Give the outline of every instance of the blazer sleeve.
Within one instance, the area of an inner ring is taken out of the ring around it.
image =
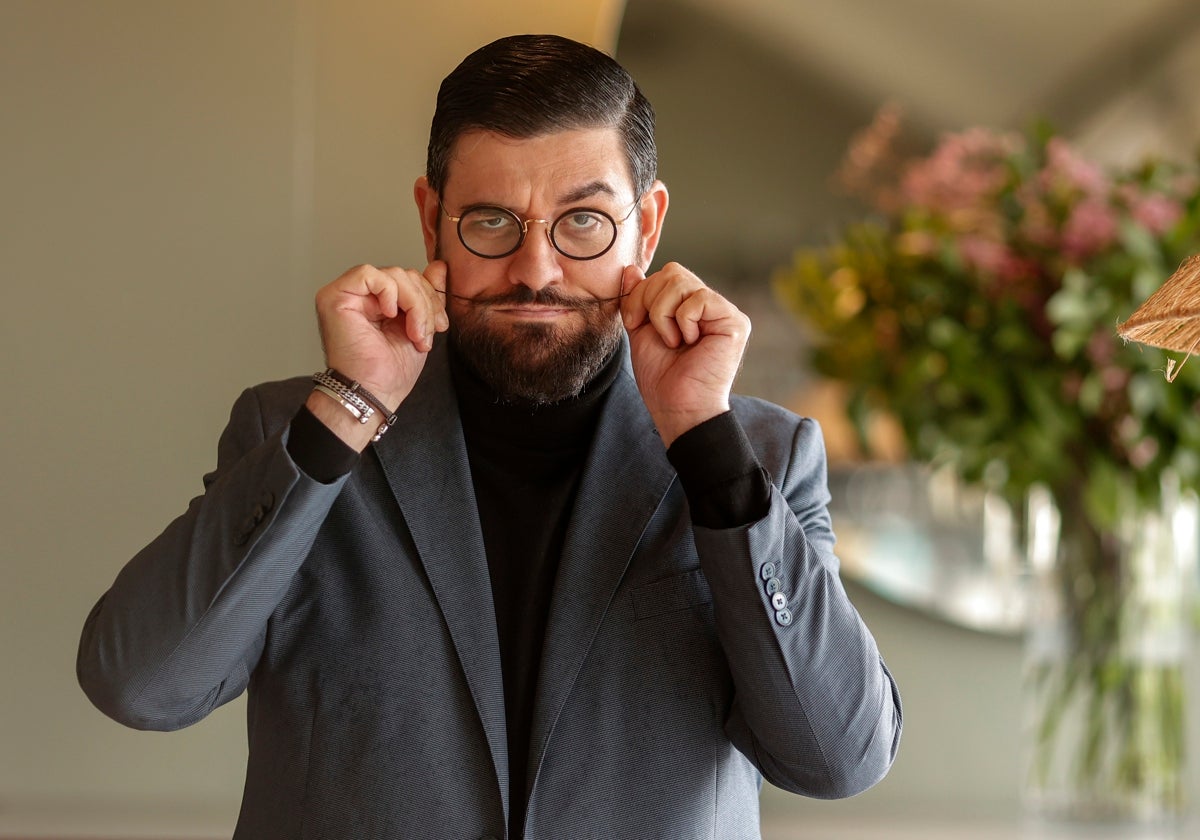
[[[884,777],[895,758],[902,727],[902,710],[898,691],[869,631],[848,598],[840,581],[829,514],[824,442],[817,423],[781,412],[765,417],[753,412],[740,418],[772,478],[770,509],[762,519],[743,527],[718,530],[695,527],[695,541],[704,573],[712,590],[717,629],[735,683],[735,699],[725,727],[732,742],[776,786],[813,797],[836,798],[858,794]],[[778,431],[784,422],[794,430],[788,446]]]
[[[140,729],[175,730],[195,722],[244,691],[264,643],[268,619],[285,594],[346,478],[324,486],[299,471],[286,451],[287,420],[304,398],[279,399],[281,393],[307,394],[292,383],[245,391],[236,403],[219,444],[217,469],[204,477],[205,492],[124,567],[86,619],[78,650],[77,675],[84,692],[101,711],[123,724]],[[276,411],[264,411],[264,399],[273,395]]]

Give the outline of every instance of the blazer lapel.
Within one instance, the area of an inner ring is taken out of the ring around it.
[[[555,724],[643,532],[676,476],[665,456],[665,450],[634,381],[626,343],[624,367],[611,386],[582,478],[557,574],[543,651],[531,737],[528,788],[530,792]]]
[[[506,820],[508,812],[508,758],[501,662],[489,575],[467,454],[449,369],[445,340],[437,341],[417,385],[400,407],[396,426],[375,445],[376,453],[410,532],[456,650],[486,734],[497,774]]]

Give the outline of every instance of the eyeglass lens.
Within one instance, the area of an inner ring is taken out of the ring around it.
[[[513,212],[497,207],[478,207],[464,213],[458,223],[459,236],[466,247],[478,255],[486,257],[503,257],[519,248],[525,234],[525,226],[534,222],[523,223]],[[576,259],[590,259],[603,255],[616,239],[616,223],[606,214],[597,210],[579,208],[569,210],[553,221],[549,231],[552,244],[561,254]]]

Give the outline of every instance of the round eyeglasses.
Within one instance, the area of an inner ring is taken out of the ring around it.
[[[598,258],[607,252],[616,240],[618,226],[628,220],[639,205],[636,201],[624,218],[616,220],[606,212],[592,208],[580,207],[569,209],[553,220],[541,219],[522,219],[510,210],[497,206],[478,206],[467,209],[459,216],[453,216],[441,207],[448,220],[456,223],[459,239],[469,252],[484,258],[493,259],[505,257],[517,251],[523,244],[530,224],[537,223],[547,225],[547,234],[552,245],[562,255],[575,260],[589,260]]]

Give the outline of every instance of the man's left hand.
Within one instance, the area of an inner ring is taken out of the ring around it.
[[[622,277],[622,319],[630,338],[632,364],[639,389],[666,446],[691,428],[728,410],[730,390],[740,365],[751,327],[748,317],[718,293],[705,285],[696,275],[677,263],[670,263],[648,277],[637,266],[627,266]]]

